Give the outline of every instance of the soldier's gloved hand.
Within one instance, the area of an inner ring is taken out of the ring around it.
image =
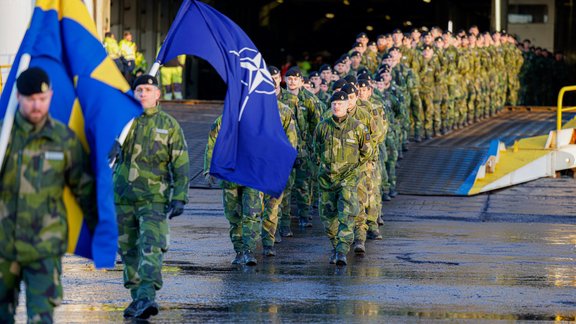
[[[168,218],[171,219],[178,216],[182,214],[184,210],[184,205],[185,205],[183,201],[176,200],[172,200],[170,204],[170,208],[168,214],[169,215]]]
[[[111,164],[114,163],[120,154],[122,149],[120,143],[116,140],[113,145],[108,155],[108,161],[109,165],[113,165]]]

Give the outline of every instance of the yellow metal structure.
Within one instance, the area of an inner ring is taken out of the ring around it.
[[[566,92],[576,92],[576,86],[566,86],[561,89],[558,96],[557,107],[557,133],[559,133],[562,128],[562,118],[563,112],[567,112],[576,111],[576,107],[563,107],[563,99]],[[572,120],[565,125],[566,128],[572,128],[576,127],[576,121]],[[557,140],[556,142],[556,147],[559,147]]]

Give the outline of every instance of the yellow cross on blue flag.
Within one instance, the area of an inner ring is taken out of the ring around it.
[[[94,23],[82,1],[78,0],[38,0],[28,29],[21,44],[13,65],[17,67],[23,54],[31,55],[30,67],[40,67],[46,71],[50,77],[54,93],[50,109],[50,114],[73,130],[89,153],[97,188],[98,223],[94,233],[90,232],[83,220],[82,213],[70,191],[66,189],[64,200],[67,212],[69,232],[68,252],[92,259],[96,267],[114,267],[118,233],[113,196],[112,172],[108,164],[108,154],[116,138],[128,121],[142,113],[142,109],[139,103],[133,99],[130,88],[112,60],[108,57],[98,37]],[[0,116],[4,116],[16,77],[17,69],[12,68],[0,100]]]

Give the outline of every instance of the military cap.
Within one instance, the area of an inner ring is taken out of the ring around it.
[[[349,95],[350,94],[357,94],[358,92],[358,90],[356,86],[350,83],[346,83],[341,89],[341,91],[342,91]]]
[[[416,27],[415,27],[411,29],[411,33],[417,32],[420,33],[420,29]]]
[[[319,72],[315,71],[313,71],[309,73],[309,77],[311,78],[314,77],[318,77],[320,76]]]
[[[339,58],[335,61],[334,65],[337,65],[341,63],[344,64],[345,62],[345,58],[341,57]]]
[[[362,74],[369,73],[369,70],[367,68],[363,67],[357,71],[357,74],[358,76]]]
[[[406,38],[410,38],[411,36],[411,34],[409,33],[404,33],[404,37]]]
[[[327,85],[328,84],[326,80],[322,79],[321,81],[321,85]]]
[[[402,33],[401,29],[397,28],[393,30],[392,34],[397,34],[398,33],[402,34]]]
[[[357,39],[360,38],[367,38],[367,34],[364,32],[359,33],[356,37]]]
[[[31,67],[21,73],[17,79],[16,84],[17,90],[21,95],[28,96],[39,93],[44,93],[50,89],[50,80],[46,72],[42,69],[38,67]]]
[[[353,44],[353,48],[358,47],[364,47],[364,44],[360,42],[356,42]]]
[[[159,85],[157,78],[153,76],[149,75],[141,75],[141,76],[137,78],[134,82],[132,86],[133,91],[134,90],[140,85],[152,85],[156,87],[160,86]]]
[[[381,39],[386,38],[386,36],[382,34],[381,34],[377,36],[377,39]]]
[[[383,79],[381,75],[380,74],[380,73],[376,75],[374,79],[377,83],[378,82],[383,81]]]
[[[363,79],[358,81],[358,88],[371,88],[370,81],[365,79]]]
[[[399,51],[400,53],[400,48],[395,46],[391,47],[388,51],[388,53],[391,53],[393,51]]]
[[[281,72],[277,67],[273,66],[268,66],[268,70],[271,75],[275,75],[280,73]]]
[[[434,41],[437,41],[435,42],[439,41],[443,41],[445,40],[441,37],[439,36],[435,38]]]
[[[362,54],[361,53],[357,51],[353,51],[350,56],[351,57],[356,57],[354,56],[362,57]]]
[[[390,65],[386,64],[382,64],[379,68],[378,74],[381,75],[379,74],[385,73],[389,73],[391,72],[391,68]]]
[[[335,81],[332,86],[332,91],[337,90],[335,89],[340,89],[348,82],[344,79],[340,79],[336,81]]]
[[[327,71],[325,70],[332,71],[332,67],[331,69],[330,65],[326,64],[323,64],[321,67],[320,65],[319,72]]]
[[[302,74],[299,68],[297,67],[292,67],[286,72],[285,76],[287,77],[291,76],[302,77]]]
[[[422,49],[422,51],[429,49],[433,49],[433,47],[429,45],[424,45]]]
[[[425,37],[429,35],[430,33],[428,31],[424,31],[421,33],[421,37]]]
[[[334,102],[335,101],[344,101],[348,100],[348,94],[345,92],[341,91],[337,91],[332,95],[330,99],[330,103]]]
[[[349,53],[345,53],[341,55],[340,58],[344,60],[346,60],[350,58],[351,57],[347,54]]]
[[[344,77],[344,81],[345,79],[347,83],[352,83],[350,84],[356,85],[357,83],[358,82],[356,77],[352,75],[348,75]]]
[[[377,45],[376,41],[370,41],[369,43],[368,41],[368,46],[377,46]]]
[[[359,74],[358,75],[358,82],[360,82],[360,80],[371,80],[373,79],[370,73],[366,72],[363,73]]]
[[[303,77],[303,83],[306,84],[311,84],[311,82],[308,77]]]
[[[382,56],[381,60],[383,60],[391,58],[391,55],[387,53],[384,53]]]

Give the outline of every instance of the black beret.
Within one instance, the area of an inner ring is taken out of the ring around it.
[[[352,84],[355,85],[357,84],[357,78],[355,76],[351,75],[346,75],[344,78],[347,82]]]
[[[314,77],[318,77],[320,76],[319,72],[315,71],[313,71],[309,73],[309,77],[311,78]]]
[[[299,68],[297,67],[292,67],[286,72],[285,76],[287,77],[291,76],[302,77],[302,74]]]
[[[349,54],[347,53],[345,53],[341,55],[340,58],[341,59],[346,60],[350,58]]]
[[[399,51],[399,52],[401,51],[399,47],[394,46],[392,47],[388,50],[388,53],[391,53],[393,51]]]
[[[422,49],[422,51],[429,49],[433,49],[433,47],[429,45],[424,45]]]
[[[364,47],[364,44],[360,42],[356,42],[353,44],[353,48],[358,47]]]
[[[343,79],[340,79],[336,81],[332,84],[332,89],[333,91],[337,89],[341,89],[346,83],[347,85],[347,81]]]
[[[368,46],[377,46],[377,45],[376,41],[370,41],[368,44]]]
[[[152,85],[157,87],[159,86],[157,78],[153,76],[149,75],[141,75],[141,76],[137,78],[134,82],[132,86],[132,90],[134,90],[140,85],[146,84],[148,85]]]
[[[345,92],[347,94],[357,94],[358,90],[356,86],[352,84],[348,83],[342,87],[341,91]]]
[[[445,40],[441,37],[439,36],[435,38],[434,41],[443,41]]]
[[[402,33],[401,29],[397,28],[395,29],[394,29],[392,33],[395,34],[400,33],[398,34],[402,34]]]
[[[366,72],[364,73],[358,74],[358,80],[360,83],[360,80],[371,80],[373,79],[370,73]]]
[[[360,68],[357,72],[357,76],[362,75],[360,74],[370,73],[368,69],[364,67]]]
[[[379,68],[378,74],[381,75],[379,74],[385,73],[389,73],[391,72],[391,68],[390,65],[386,64],[382,64]]]
[[[50,89],[50,80],[46,72],[42,69],[38,67],[31,67],[21,73],[17,79],[16,84],[17,90],[21,95],[28,96],[39,93],[44,93]]]
[[[382,56],[381,60],[383,60],[391,58],[391,55],[387,53],[384,53]]]
[[[348,94],[342,91],[337,91],[331,96],[330,101],[331,103],[335,101],[343,101],[348,100]]]
[[[357,38],[367,38],[367,34],[364,32],[359,33],[356,37]]]
[[[280,73],[281,72],[277,67],[273,66],[268,66],[268,70],[271,75],[275,75]]]
[[[306,84],[311,84],[311,82],[308,77],[303,77],[303,83]]]
[[[332,71],[332,67],[331,69],[330,65],[326,64],[322,64],[324,65],[320,66],[319,70],[320,72],[325,71]]]
[[[322,79],[321,81],[321,85],[327,85],[328,84],[326,80]]]
[[[369,80],[364,79],[360,79],[362,80],[359,80],[358,84],[358,88],[371,88],[371,86]]]
[[[353,51],[350,55],[350,57],[356,57],[354,56],[362,57],[362,54],[361,53],[357,51]]]
[[[337,65],[343,63],[341,64],[345,64],[345,60],[346,62],[345,58],[341,57],[339,58],[335,61],[334,65]]]
[[[430,35],[430,33],[426,31],[424,31],[421,33],[421,37],[425,37],[429,35]]]
[[[381,75],[380,74],[380,73],[376,75],[375,80],[377,82],[383,81],[383,79]]]

